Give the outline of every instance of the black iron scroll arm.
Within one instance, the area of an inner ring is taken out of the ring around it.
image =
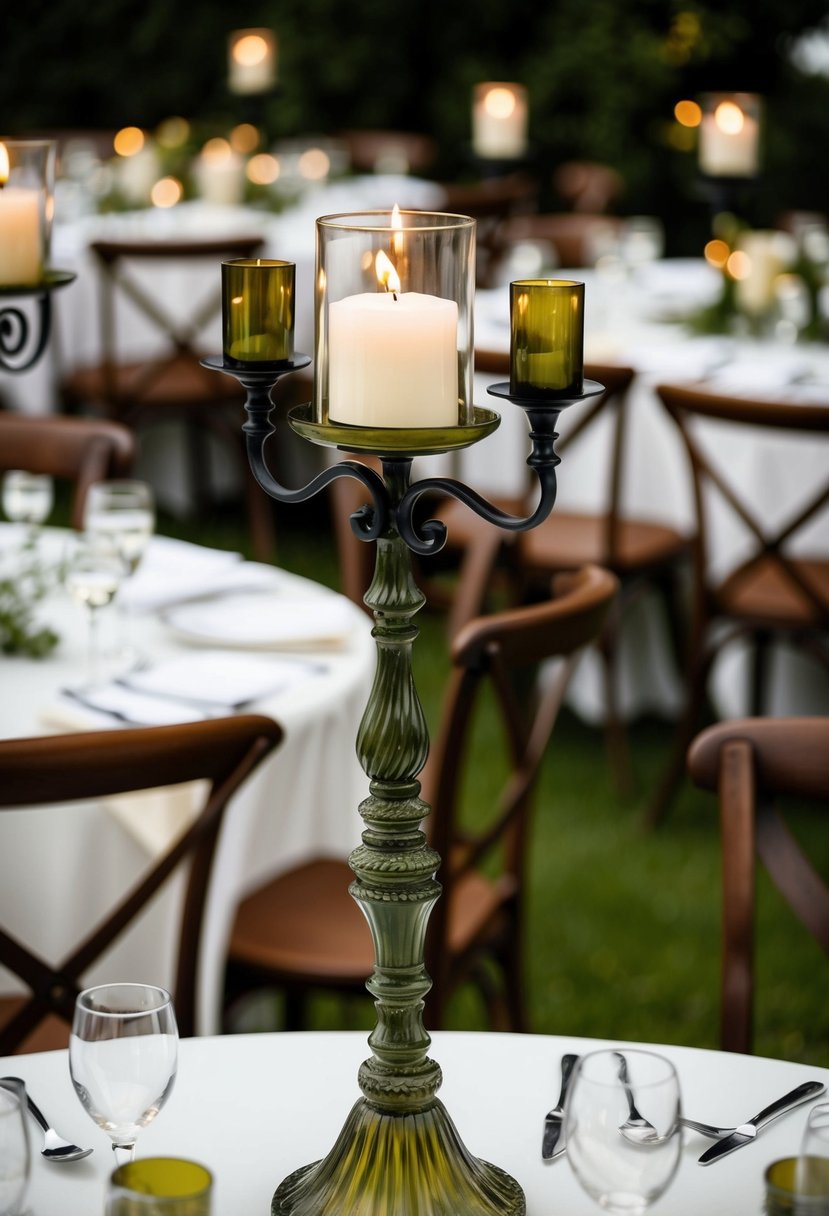
[[[370,493],[372,502],[363,506],[351,516],[351,525],[356,537],[366,541],[375,540],[387,530],[389,517],[389,498],[384,482],[377,472],[357,461],[342,461],[324,470],[303,487],[294,490],[282,486],[271,473],[264,452],[266,442],[275,429],[270,417],[274,406],[270,394],[278,375],[295,371],[310,364],[308,356],[298,356],[278,374],[271,369],[259,371],[250,369],[238,370],[223,365],[221,361],[208,359],[202,361],[203,365],[233,376],[245,387],[247,421],[242,425],[250,467],[259,486],[272,498],[283,503],[301,503],[313,497],[336,479],[346,476],[359,480]]]
[[[497,507],[471,488],[451,478],[427,478],[417,482],[406,492],[399,505],[396,520],[398,531],[409,548],[417,554],[426,555],[439,552],[446,543],[447,527],[438,519],[429,519],[416,526],[413,517],[416,504],[425,493],[438,493],[453,497],[474,511],[479,517],[506,531],[522,531],[531,529],[544,520],[553,509],[557,492],[556,469],[561,460],[553,448],[558,435],[555,429],[560,410],[548,407],[525,407],[530,425],[531,453],[526,463],[537,475],[540,491],[537,506],[527,516],[514,516]]]
[[[27,371],[37,363],[44,351],[49,337],[51,325],[51,297],[49,293],[45,293],[38,298],[38,324],[37,337],[31,351],[22,362],[15,358],[25,350],[30,340],[31,327],[27,316],[18,306],[8,306],[0,308],[0,365],[5,371],[16,374]]]

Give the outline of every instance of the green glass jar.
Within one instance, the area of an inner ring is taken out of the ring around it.
[[[765,1172],[766,1192],[765,1216],[829,1216],[829,1159],[822,1157],[789,1157],[773,1162]]]
[[[584,284],[573,280],[534,279],[513,281],[510,286],[511,343],[510,352],[510,391],[513,396],[523,398],[578,397],[583,393]]]
[[[111,1174],[106,1212],[107,1216],[210,1216],[211,1207],[212,1175],[205,1167],[191,1160],[159,1157],[139,1159],[122,1165]]]
[[[243,369],[247,364],[280,363],[291,359],[294,349],[294,320],[295,264],[287,261],[259,259],[238,259],[222,263],[223,349],[226,364]]]

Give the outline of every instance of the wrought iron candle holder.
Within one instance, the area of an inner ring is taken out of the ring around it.
[[[49,340],[52,314],[51,302],[53,292],[73,282],[76,276],[72,271],[47,270],[42,281],[31,286],[0,287],[0,369],[13,374],[22,373],[32,368],[40,359]],[[4,302],[12,298],[32,298],[37,306],[34,324],[25,311],[18,305]]]
[[[293,409],[288,416],[292,429],[314,443],[381,458],[383,475],[352,459],[333,464],[301,489],[286,489],[272,477],[265,458],[265,444],[272,433],[270,392],[281,376],[308,365],[310,359],[300,355],[284,363],[238,369],[215,357],[204,365],[234,377],[247,389],[245,434],[252,472],[262,489],[280,503],[304,502],[340,476],[356,478],[369,490],[372,502],[350,517],[357,538],[376,543],[376,569],[364,601],[374,614],[377,664],[374,682],[357,737],[358,758],[370,781],[370,795],[359,808],[367,828],[348,862],[356,877],[349,890],[366,915],[374,943],[375,967],[366,985],[375,1000],[377,1021],[368,1041],[373,1054],[358,1070],[361,1094],[328,1156],[289,1175],[275,1191],[271,1216],[494,1216],[518,1216],[526,1210],[521,1186],[500,1168],[470,1154],[437,1094],[442,1079],[439,1065],[427,1055],[430,1041],[422,1016],[430,981],[423,962],[428,917],[441,891],[436,876],[440,860],[419,827],[430,808],[421,800],[418,776],[428,755],[428,731],[412,677],[411,653],[418,631],[412,620],[426,600],[413,579],[411,555],[438,552],[446,540],[445,526],[435,519],[416,526],[413,508],[424,493],[450,494],[495,526],[516,532],[534,527],[552,511],[556,492],[556,425],[561,409],[602,392],[604,386],[588,380],[580,396],[524,399],[511,396],[508,384],[494,385],[489,391],[526,411],[533,448],[527,462],[538,478],[538,506],[524,518],[507,514],[455,479],[436,477],[410,483],[413,457],[467,446],[495,430],[500,420],[496,412],[474,407],[468,423],[446,428],[374,428],[317,421],[311,404]]]

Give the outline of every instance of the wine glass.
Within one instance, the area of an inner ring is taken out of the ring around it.
[[[178,1033],[171,995],[160,987],[135,983],[117,983],[89,988],[77,996],[69,1050],[70,1075],[78,1097],[90,1117],[111,1139],[117,1165],[133,1160],[136,1140],[141,1130],[153,1121],[172,1091],[177,1069]]]
[[[51,513],[54,500],[53,480],[49,475],[32,473],[28,471],[16,469],[7,471],[3,477],[2,496],[2,505],[4,514],[11,522],[25,524],[25,535],[24,546],[33,547],[37,539],[39,529]]]
[[[87,610],[89,627],[88,648],[88,685],[93,688],[102,682],[102,660],[99,636],[99,614],[115,597],[125,575],[124,563],[116,550],[110,545],[86,538],[80,540],[67,564],[64,575],[64,585],[70,596]]]
[[[582,1057],[572,1078],[565,1109],[565,1126],[568,1160],[583,1189],[607,1212],[639,1216],[667,1189],[678,1167],[681,1147],[679,1083],[675,1069],[669,1060],[650,1051],[627,1049],[623,1052],[602,1049]],[[633,1102],[642,1122],[632,1127]],[[647,1134],[642,1134],[642,1123],[647,1122]]]
[[[0,1216],[19,1216],[28,1185],[31,1168],[31,1160],[26,1117],[26,1097],[24,1084],[15,1078],[4,1078],[0,1083]]]
[[[818,1196],[826,1200],[829,1196],[829,1103],[822,1103],[813,1107],[810,1111],[802,1139],[795,1177],[795,1190],[799,1195]]]
[[[147,483],[136,480],[115,480],[95,483],[89,487],[84,508],[84,530],[90,537],[104,539],[114,546],[124,562],[127,578],[131,577],[139,566],[155,527],[155,507],[152,489]],[[127,603],[122,609],[122,621],[124,660],[131,666],[139,660],[131,642],[131,613]]]

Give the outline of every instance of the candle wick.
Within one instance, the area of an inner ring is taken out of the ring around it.
[[[397,293],[398,292],[394,291],[392,292],[394,301],[396,302],[398,298]]]

